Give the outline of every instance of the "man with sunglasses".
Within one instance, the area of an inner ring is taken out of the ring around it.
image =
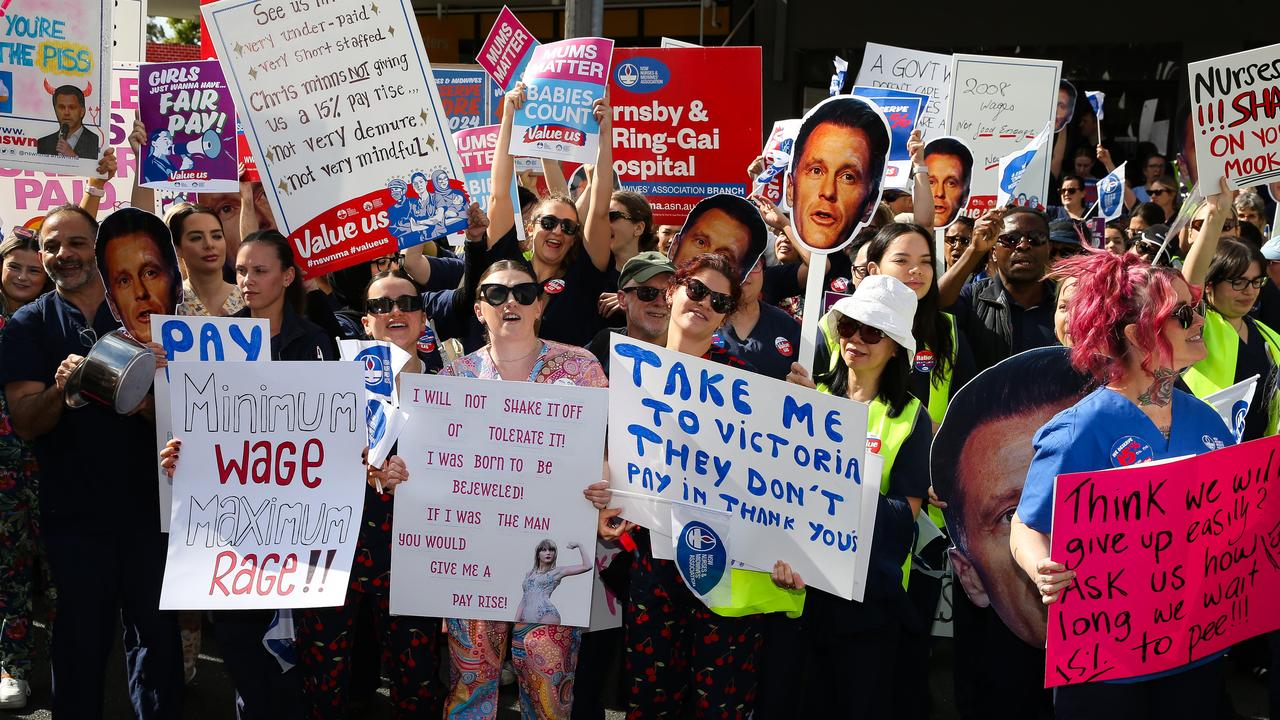
[[[1048,220],[1039,211],[1024,207],[991,210],[976,223],[970,245],[962,254],[959,262],[949,269],[940,281],[940,304],[948,304],[949,298],[955,298],[949,311],[954,314],[958,325],[969,339],[977,371],[981,371],[1008,357],[1028,349],[1057,344],[1054,328],[1054,284],[1044,278],[1050,257]],[[966,285],[965,280],[976,270],[989,249],[994,263],[995,275]]]
[[[665,345],[670,316],[670,309],[666,297],[667,288],[676,268],[667,257],[656,251],[640,252],[624,264],[618,279],[618,305],[625,312],[626,327],[602,329],[586,348],[599,360],[607,376],[609,372],[610,335],[615,333],[658,345]]]

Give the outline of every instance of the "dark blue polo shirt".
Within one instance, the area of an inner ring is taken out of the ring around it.
[[[93,401],[81,409],[64,408],[57,426],[34,441],[34,450],[41,469],[40,500],[45,531],[102,531],[127,527],[134,531],[159,530],[157,460],[154,424],[140,414],[125,416]],[[37,381],[52,386],[57,366],[71,354],[87,355],[95,339],[120,328],[104,300],[89,326],[80,310],[55,292],[49,292],[17,311],[0,336],[0,385],[23,381]]]
[[[776,307],[759,300],[760,316],[755,326],[747,338],[738,338],[732,324],[728,322],[717,332],[724,340],[728,350],[753,366],[760,374],[784,381],[793,363],[798,357],[801,326],[793,317]]]

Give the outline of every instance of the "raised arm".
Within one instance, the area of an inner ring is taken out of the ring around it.
[[[581,560],[581,565],[568,566],[558,569],[562,577],[572,576],[589,572],[593,569],[593,564],[588,556],[586,549],[576,542],[571,542],[566,545],[566,549],[579,549]]]
[[[590,201],[584,227],[586,250],[597,270],[604,271],[608,268],[610,257],[610,239],[609,206],[613,190],[611,108],[606,97],[596,99],[592,110],[599,124],[599,143],[595,174],[585,195],[590,194]]]
[[[1096,157],[1102,163],[1108,174],[1114,172],[1115,166],[1109,150],[1100,144],[1096,148]],[[1139,202],[1126,180],[1124,187],[1124,193],[1123,202],[1125,208],[1131,208]]]
[[[917,172],[916,168],[925,167],[923,150],[925,146],[919,129],[914,129],[911,134],[907,145],[911,161],[913,210],[914,219],[916,223],[929,230],[933,230],[933,196],[927,172]]]
[[[115,176],[117,169],[117,160],[115,156],[114,148],[107,148],[97,167],[96,172],[104,177],[94,177],[88,178],[83,196],[80,203],[80,207],[93,216],[97,216],[100,206],[101,199],[105,194],[105,188],[108,182]]]
[[[504,96],[502,117],[491,169],[491,189],[488,212],[490,222],[489,231],[493,237],[500,238],[512,230],[519,217],[518,209],[513,206],[510,190],[514,175],[514,158],[510,152],[510,146],[514,114],[524,105],[526,88],[523,82],[517,82],[514,88]]]
[[[149,212],[155,212],[155,202],[154,191],[150,188],[146,188],[141,185],[142,175],[139,167],[135,167],[135,172],[130,201],[131,206]],[[133,128],[128,138],[130,146],[134,153],[135,161],[139,163],[143,162],[142,146],[147,143],[147,136],[145,127],[135,113]]]
[[[541,158],[541,164],[543,171],[543,176],[549,192],[553,194],[558,193],[568,196],[570,193],[568,183],[564,173],[561,161],[545,158]]]
[[[947,269],[943,276],[939,279],[939,308],[948,308],[955,304],[969,276],[978,269],[979,265],[995,245],[995,241],[1003,227],[1004,208],[994,208],[989,210],[976,222],[970,243],[956,263]]]
[[[1199,287],[1204,284],[1209,267],[1216,253],[1224,222],[1232,210],[1232,195],[1225,178],[1220,178],[1220,191],[1206,197],[1206,204],[1209,209],[1196,241],[1192,244],[1186,255],[1182,269],[1183,276],[1191,287]]]

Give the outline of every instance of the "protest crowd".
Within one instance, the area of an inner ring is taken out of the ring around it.
[[[314,207],[385,206],[381,227],[348,222],[354,236],[319,241],[348,211],[303,224],[283,211],[299,198],[333,191],[295,183],[280,145],[253,145],[257,170],[235,167],[230,190],[191,189],[166,199],[129,157],[171,181],[194,167],[170,129],[129,117],[128,154],[86,147],[85,92],[51,88],[62,125],[49,153],[95,160],[81,199],[2,230],[0,274],[0,710],[31,702],[33,667],[52,665],[54,717],[103,718],[105,693],[122,679],[104,672],[122,623],[128,695],[137,718],[181,718],[203,644],[215,636],[237,718],[344,718],[385,685],[394,718],[496,718],[501,686],[514,684],[523,718],[603,719],[607,707],[631,718],[932,718],[940,633],[959,718],[1236,718],[1227,666],[1257,677],[1280,709],[1280,641],[1270,585],[1280,573],[1280,519],[1264,500],[1280,419],[1280,229],[1275,227],[1280,173],[1211,177],[1188,124],[1177,154],[1146,144],[1126,157],[1099,132],[1103,105],[1054,73],[1050,103],[1005,153],[916,125],[898,133],[881,109],[896,100],[859,95],[838,58],[831,96],[751,153],[711,150],[737,169],[736,192],[699,191],[673,214],[667,194],[631,182],[615,91],[553,101],[536,70],[550,44],[506,89],[482,174],[487,199],[447,167],[373,181]],[[296,413],[260,390],[191,390],[225,359],[240,374],[260,360],[302,376],[359,364],[363,393],[385,379],[385,394],[317,419],[313,432],[340,435],[349,415],[362,458],[279,429],[309,426],[306,392],[341,388],[298,384]],[[440,509],[405,495],[451,484],[453,495],[485,514],[521,513],[526,540],[472,554],[484,542],[460,530],[426,570],[408,566],[405,536]],[[329,501],[324,528],[351,538],[291,561],[233,551],[253,535],[266,547],[309,523],[258,491],[322,484],[355,492],[353,507]],[[1204,455],[1243,465],[1251,441],[1266,460],[1246,503],[1239,472],[1199,491],[1206,503],[1233,484],[1241,505],[1193,515],[1192,501],[1135,472]],[[543,479],[514,461],[457,479],[449,449],[567,443],[582,471]],[[1181,617],[1231,564],[1197,548],[1226,533],[1242,540],[1233,562],[1252,568],[1226,589],[1229,620],[1180,624],[1176,652],[1147,633]],[[1139,546],[1140,528],[1114,535],[1126,523],[1185,509],[1187,567],[1133,551],[1116,574],[1086,575],[1090,566]],[[708,444],[672,444],[700,422],[681,402],[713,403],[717,441],[789,464],[777,473],[723,460]],[[241,464],[198,460],[206,410],[212,431],[258,422]],[[528,150],[540,135],[521,123],[540,116],[568,135],[589,127],[576,161]],[[831,503],[789,524],[744,501],[794,496]],[[198,523],[187,484],[218,473],[222,512]],[[441,432],[471,422],[474,392],[508,399],[484,411],[485,443]],[[313,165],[379,169],[343,147],[298,147]],[[762,407],[778,402],[787,428],[808,422],[810,449],[770,431]],[[435,585],[440,557],[484,568],[469,580]],[[509,598],[483,584],[505,556],[516,556]],[[595,427],[549,410],[599,397]],[[1171,620],[1136,599],[1139,573],[1170,606]],[[113,208],[102,201],[109,183],[132,176],[131,196]],[[192,549],[207,552],[214,569],[176,571]],[[583,536],[554,531],[564,517],[588,518]],[[218,336],[217,358],[181,356]],[[126,398],[135,363],[146,367],[142,390]],[[305,579],[311,596],[272,604]],[[1111,640],[1134,656],[1121,661],[1097,648]],[[535,492],[552,522],[529,522]],[[453,394],[428,424],[419,408]],[[36,624],[48,628],[47,656],[37,655]],[[1109,477],[1135,495],[1101,496]],[[946,633],[937,632],[938,607],[949,607]],[[591,602],[611,608],[603,625]]]

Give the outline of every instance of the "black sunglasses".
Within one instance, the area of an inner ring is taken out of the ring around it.
[[[402,312],[422,311],[424,307],[423,301],[420,295],[405,294],[397,297],[383,297],[367,298],[366,303],[366,313],[377,315],[390,313],[393,308],[397,308]]]
[[[650,286],[634,286],[621,289],[621,292],[628,293],[634,293],[639,300],[646,303],[651,302],[655,300],[665,292],[662,289]]]
[[[527,282],[509,286],[498,284],[482,284],[479,289],[481,297],[490,305],[496,307],[503,305],[508,301],[509,296],[513,296],[518,304],[527,306],[533,304],[541,294],[542,286],[534,282]]]
[[[1036,233],[1008,233],[998,236],[996,242],[1002,246],[1011,249],[1016,248],[1024,239],[1032,248],[1044,246],[1049,240],[1047,235]]]
[[[878,344],[885,336],[884,332],[847,316],[842,316],[836,323],[836,331],[841,338],[846,340],[851,339],[857,334],[863,343],[870,345]]]
[[[1173,191],[1169,189],[1161,188],[1154,188],[1149,191],[1149,196],[1155,197],[1163,195],[1167,193],[1172,193]]]
[[[1229,218],[1224,220],[1222,228],[1223,232],[1228,232],[1236,230],[1240,223],[1235,219]],[[1195,219],[1190,222],[1191,230],[1198,232],[1202,229],[1205,219]]]
[[[685,286],[688,297],[695,302],[700,302],[710,295],[710,306],[716,313],[727,314],[734,310],[735,304],[731,295],[713,291],[703,283],[695,278],[686,278],[680,283]]]
[[[554,230],[558,225],[565,235],[576,235],[580,229],[580,225],[576,221],[565,218],[564,219],[549,215],[546,215],[539,218],[538,223],[541,228],[548,231]]]
[[[634,218],[620,211],[610,210],[608,214],[610,222],[613,222],[622,219],[634,222]]]
[[[1170,318],[1177,320],[1182,329],[1189,329],[1192,325],[1198,313],[1194,307],[1186,303],[1179,303],[1170,314]]]
[[[944,237],[944,242],[949,245],[955,245],[961,247],[966,247],[971,243],[971,238],[963,235],[948,235]]]
[[[1233,278],[1228,281],[1234,291],[1242,291],[1251,286],[1255,289],[1261,289],[1268,281],[1267,276],[1260,276],[1252,279],[1241,277]]]
[[[35,239],[37,236],[37,232],[24,226],[19,225],[12,228],[14,236],[23,240],[28,241]]]
[[[1082,188],[1068,187],[1061,187],[1061,193],[1071,195],[1078,193],[1083,192]]]

